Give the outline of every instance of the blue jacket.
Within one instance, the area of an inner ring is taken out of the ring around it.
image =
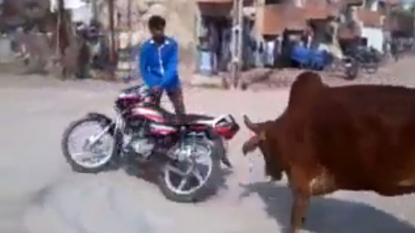
[[[141,75],[146,85],[150,87],[159,86],[163,89],[167,90],[171,90],[180,87],[180,82],[178,74],[178,46],[177,42],[173,39],[167,37],[163,44],[159,46],[151,39],[147,41],[141,46],[139,58]]]

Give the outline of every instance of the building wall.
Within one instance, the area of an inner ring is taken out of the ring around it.
[[[264,11],[265,1],[263,0],[258,0],[257,3],[255,18],[255,26],[254,24],[257,39],[263,38],[261,33],[263,30],[263,20],[262,20],[264,16]]]

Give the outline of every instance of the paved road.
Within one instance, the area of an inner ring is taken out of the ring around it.
[[[260,232],[264,233],[279,232],[288,224],[291,196],[284,183],[269,184],[263,176],[262,162],[260,157],[253,155],[254,171],[249,173],[249,161],[240,154],[241,143],[249,134],[244,128],[231,143],[230,156],[236,168],[228,174],[218,194],[205,202],[193,205],[173,203],[165,200],[154,185],[127,175],[122,171],[118,171],[95,175],[73,174],[63,159],[59,145],[61,134],[66,124],[87,112],[95,110],[110,114],[112,101],[120,85],[94,82],[59,82],[46,77],[17,77],[0,75],[0,127],[1,131],[0,138],[0,233],[112,233],[116,232],[131,233],[143,232],[202,233],[245,233]],[[415,233],[415,196],[383,198],[371,193],[338,192],[325,198],[314,198],[308,215],[307,230],[311,232],[328,233],[365,233],[370,232],[383,233],[390,232]],[[193,90],[186,91],[186,100],[189,110],[196,112],[208,112],[213,114],[232,113],[240,120],[243,113],[247,113],[255,120],[274,118],[283,110],[288,96],[287,90],[252,92],[226,92],[214,90]]]

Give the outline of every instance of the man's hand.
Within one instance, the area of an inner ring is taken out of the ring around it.
[[[152,88],[154,92],[161,92],[162,90],[163,89],[159,86],[156,86]]]

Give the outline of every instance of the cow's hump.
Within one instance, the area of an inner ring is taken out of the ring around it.
[[[320,92],[325,86],[323,83],[319,74],[314,72],[307,71],[300,74],[296,79],[293,84],[291,88],[288,106],[289,108],[302,106],[304,107],[313,103]]]

